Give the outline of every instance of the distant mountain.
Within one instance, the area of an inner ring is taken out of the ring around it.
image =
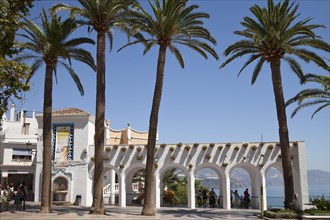
[[[323,171],[319,170],[307,170],[308,184],[311,185],[330,185],[330,172]],[[252,184],[249,176],[247,172],[243,169],[235,169],[231,174],[231,188],[239,188],[246,187]],[[201,179],[201,184],[210,188],[218,188],[218,182],[216,173],[210,169],[203,169],[203,172],[197,175],[197,179]],[[275,185],[276,186],[284,184],[282,174],[276,169],[271,168],[267,172],[266,179],[267,185],[271,186]]]
[[[308,170],[307,173],[308,177],[308,181],[309,185],[329,185],[330,183],[330,172],[327,172],[319,170]]]

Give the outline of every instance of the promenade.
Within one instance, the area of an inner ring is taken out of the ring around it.
[[[64,219],[62,220],[77,219],[116,219],[120,220],[139,219],[147,219],[170,220],[178,219],[182,220],[189,219],[230,219],[234,220],[243,219],[258,219],[257,215],[260,211],[256,210],[250,210],[240,209],[226,210],[214,208],[198,208],[193,210],[185,208],[173,208],[163,207],[157,210],[156,216],[141,216],[140,214],[143,207],[129,206],[124,208],[113,206],[105,206],[106,211],[106,215],[101,216],[91,215],[89,213],[89,207],[76,206],[70,205],[53,206],[53,212],[49,214],[39,213],[40,208],[40,204],[37,203],[27,202],[26,209],[25,211],[16,211],[16,208],[11,204],[10,210],[0,212],[0,220],[16,220],[27,219],[40,220],[42,219],[47,220]]]

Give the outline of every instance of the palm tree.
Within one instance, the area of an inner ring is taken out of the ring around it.
[[[61,3],[54,6],[50,12],[55,13],[59,10],[65,10],[69,11],[72,17],[81,16],[86,20],[80,20],[79,23],[93,28],[88,31],[96,30],[97,34],[97,45],[96,52],[97,76],[96,85],[97,89],[96,94],[96,104],[95,127],[95,170],[93,180],[93,203],[90,212],[92,214],[104,214],[103,195],[102,186],[103,188],[103,161],[104,139],[105,102],[105,60],[106,34],[110,42],[110,52],[112,48],[113,36],[113,29],[118,28],[124,30],[126,29],[125,18],[127,15],[129,5],[137,5],[136,0],[78,0],[82,8],[76,7],[72,7]]]
[[[60,18],[56,16],[52,16],[52,19],[49,21],[44,10],[41,15],[42,29],[37,25],[28,19],[21,23],[24,34],[20,34],[28,41],[20,44],[22,49],[29,50],[30,53],[23,54],[16,58],[16,60],[28,60],[33,59],[34,61],[31,67],[32,71],[31,75],[32,77],[43,63],[46,65],[45,75],[44,90],[43,123],[43,169],[42,184],[41,207],[41,212],[47,213],[51,212],[51,162],[52,158],[51,143],[52,102],[53,78],[53,73],[56,78],[57,70],[57,66],[62,66],[70,74],[77,86],[81,95],[85,94],[79,78],[75,72],[71,67],[71,61],[72,59],[80,61],[88,65],[95,70],[95,65],[92,55],[87,51],[79,47],[83,43],[94,44],[94,41],[88,38],[78,38],[68,39],[71,33],[78,27],[73,19],[67,19],[62,22]],[[65,62],[67,59],[68,63]]]
[[[286,106],[287,106],[297,101],[298,105],[299,106],[295,109],[291,115],[291,117],[294,117],[298,111],[304,108],[309,106],[320,105],[313,113],[311,117],[312,119],[316,113],[328,106],[330,106],[330,76],[322,75],[309,74],[305,76],[306,80],[304,81],[309,82],[313,82],[321,84],[322,88],[323,89],[314,88],[316,89],[306,89],[300,92],[295,96],[287,101]]]
[[[148,52],[153,46],[158,45],[159,47],[157,69],[157,73],[149,125],[149,129],[147,155],[146,171],[145,194],[146,195],[142,213],[142,215],[155,215],[153,196],[154,198],[154,162],[158,116],[162,92],[166,54],[168,48],[175,56],[183,69],[184,61],[180,51],[176,45],[184,45],[194,50],[207,59],[208,52],[218,60],[218,56],[214,49],[206,42],[216,43],[215,39],[211,36],[208,30],[204,28],[201,19],[205,18],[209,18],[209,14],[194,11],[199,7],[196,5],[186,6],[187,0],[163,0],[161,5],[160,0],[154,0],[154,5],[150,0],[148,4],[152,7],[153,16],[146,11],[145,9],[141,8],[134,14],[134,18],[130,19],[132,27],[133,34],[136,39],[123,47],[121,49],[133,44],[143,43],[145,47],[144,54]],[[147,39],[143,34],[149,35]]]
[[[282,166],[284,175],[285,191],[285,208],[294,208],[294,188],[292,171],[288,129],[282,85],[281,72],[281,60],[286,61],[294,73],[303,81],[304,75],[300,65],[294,57],[298,57],[307,63],[311,61],[326,69],[326,64],[322,58],[313,51],[309,50],[309,48],[329,51],[329,44],[321,40],[314,32],[313,30],[324,26],[320,25],[309,24],[311,17],[294,23],[299,15],[296,14],[299,5],[286,0],[275,5],[273,0],[268,0],[268,8],[261,8],[257,5],[252,6],[250,10],[257,20],[250,17],[244,17],[244,21],[240,23],[246,28],[242,31],[235,31],[234,33],[245,38],[245,39],[236,42],[228,47],[224,52],[225,56],[232,55],[219,67],[221,68],[225,66],[233,60],[244,55],[250,55],[249,59],[243,64],[239,74],[250,64],[254,61],[258,60],[252,74],[252,84],[254,84],[265,62],[269,63],[271,69],[273,89],[276,106],[282,158]]]

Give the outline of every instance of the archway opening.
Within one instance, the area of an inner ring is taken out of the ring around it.
[[[284,183],[283,176],[282,172],[278,169],[274,167],[270,167],[266,172],[266,187],[267,205],[267,209],[276,208],[283,208],[284,206]]]
[[[104,204],[117,205],[119,204],[119,179],[117,174],[114,169],[110,169],[106,171],[103,176],[103,196]]]
[[[67,178],[63,177],[58,177],[54,179],[53,184],[53,201],[66,201],[66,199],[68,191],[68,182]]]
[[[223,193],[221,189],[221,180],[218,174],[211,168],[203,168],[199,170],[198,170],[195,175],[196,207],[223,207]]]
[[[127,204],[138,205],[143,205],[144,201],[144,190],[145,180],[146,170],[144,169],[140,169],[134,173],[132,180],[128,186],[126,187],[129,187],[129,191],[127,193]]]
[[[256,198],[250,195],[254,195],[252,191],[251,181],[251,177],[249,173],[245,169],[241,168],[235,168],[231,171],[230,176],[231,198],[231,207],[234,208],[246,208],[254,207],[254,204],[258,204],[258,200],[257,196]]]
[[[161,180],[162,188],[161,186],[162,202],[163,207],[164,206],[177,207],[183,207],[187,206],[188,202],[188,182],[187,177],[183,170],[182,170],[178,168],[169,168],[163,175]]]

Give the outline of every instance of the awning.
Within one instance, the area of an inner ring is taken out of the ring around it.
[[[32,156],[32,151],[30,154],[29,151],[26,149],[14,148],[13,151],[13,155],[24,156]]]

